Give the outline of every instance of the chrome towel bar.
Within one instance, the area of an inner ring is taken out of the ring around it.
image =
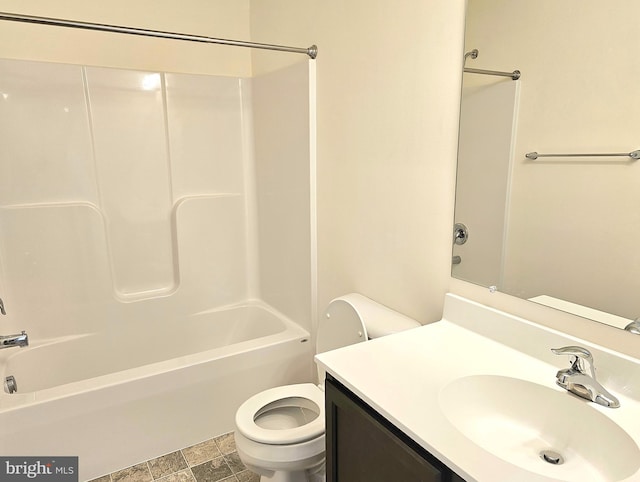
[[[544,157],[629,157],[635,160],[640,159],[640,150],[636,150],[628,153],[589,153],[567,154],[540,154],[537,152],[530,152],[525,155],[526,158],[533,160]]]

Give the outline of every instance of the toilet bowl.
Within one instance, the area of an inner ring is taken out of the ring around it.
[[[324,403],[324,372],[319,370],[319,386],[309,383],[280,386],[260,392],[246,400],[237,410],[235,420],[235,437],[237,452],[246,467],[261,476],[261,482],[320,482],[325,480],[325,426]],[[319,321],[316,342],[316,352],[320,353],[393,333],[420,326],[418,322],[391,310],[360,294],[352,293],[335,299],[329,304],[324,317]]]
[[[318,481],[323,480],[325,441],[324,410],[324,393],[316,384],[307,383],[276,387],[260,392],[244,402],[236,412],[236,424],[235,437],[237,452],[246,467],[261,476],[261,480],[277,482],[306,482],[314,479],[314,473]]]

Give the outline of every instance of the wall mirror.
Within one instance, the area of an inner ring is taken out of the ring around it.
[[[637,53],[637,20],[640,16],[640,1],[620,0],[610,7],[594,0],[468,0],[465,42],[465,54],[455,217],[452,276],[589,318],[623,328],[640,316],[640,159],[640,88],[640,57]],[[522,73],[516,81],[510,74],[516,69]],[[491,73],[472,73],[470,69],[495,71]]]

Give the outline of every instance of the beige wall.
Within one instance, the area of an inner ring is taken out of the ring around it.
[[[465,1],[430,0],[426,1],[326,1],[319,4],[310,0],[263,0],[251,2],[251,32],[253,40],[305,46],[318,43],[318,107],[319,301],[320,311],[333,296],[355,289],[425,323],[440,318],[444,292],[450,291],[635,356],[640,356],[636,340],[619,330],[500,293],[491,293],[484,288],[449,277],[450,267],[457,124]],[[254,71],[271,70],[294,60],[283,54],[252,52]],[[511,70],[516,68],[508,57],[490,67]],[[517,30],[520,21],[511,25]]]
[[[332,297],[356,290],[424,323],[440,319],[443,300],[449,281],[454,178],[463,29],[463,1],[330,0],[321,2],[294,0],[260,0],[251,3],[251,31],[253,40],[307,46],[316,42],[319,48],[317,64],[318,114],[318,204],[319,310],[323,309]],[[254,70],[261,71],[291,60],[279,54],[254,53]]]
[[[359,291],[425,323],[440,318],[444,294],[448,289],[471,298],[595,340],[604,341],[632,354],[635,349],[621,332],[510,297],[450,278],[451,235],[464,11],[464,0],[339,1],[285,0],[182,0],[178,10],[175,0],[123,0],[104,2],[30,0],[19,3],[20,13],[53,16],[258,41],[306,46],[316,42],[321,50],[317,61],[318,91],[319,303],[320,311],[332,297],[348,291]],[[260,73],[301,60],[295,55],[135,38],[106,34],[62,31],[49,27],[0,23],[0,57],[33,59],[128,68],[241,75]],[[0,10],[17,12],[15,1],[0,0]]]
[[[423,322],[438,320],[448,282],[463,22],[464,1],[337,1],[263,0],[256,2],[237,0],[189,0],[178,5],[174,0],[90,2],[76,0],[23,2],[18,12],[13,1],[0,0],[0,10],[12,12],[174,31],[298,46],[319,45],[318,80],[319,310],[334,296],[356,290]],[[302,60],[298,55],[211,46],[3,22],[0,31],[0,56],[139,69],[243,75],[251,73],[251,59],[257,74]]]

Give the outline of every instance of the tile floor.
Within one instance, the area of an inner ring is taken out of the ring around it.
[[[233,433],[228,433],[195,445],[136,465],[95,479],[89,482],[255,482],[259,482],[259,476],[246,469],[242,463],[236,451]]]

